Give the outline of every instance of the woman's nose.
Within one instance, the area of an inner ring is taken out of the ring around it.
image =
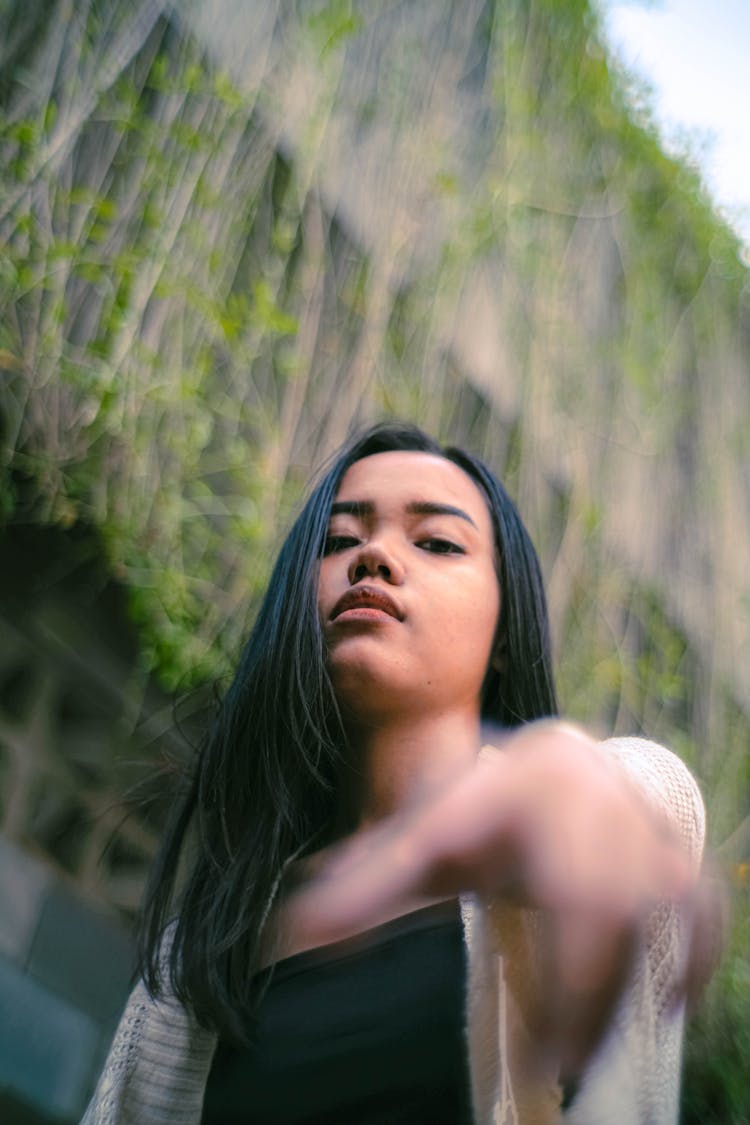
[[[391,584],[396,585],[402,584],[404,576],[403,564],[399,560],[393,550],[387,547],[381,539],[373,539],[361,545],[351,562],[348,571],[349,583],[354,584],[368,577],[379,577]]]

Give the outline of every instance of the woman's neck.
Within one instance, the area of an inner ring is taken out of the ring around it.
[[[351,828],[356,832],[422,799],[446,784],[461,771],[473,765],[480,748],[480,731],[478,718],[473,714],[456,713],[449,715],[396,718],[368,729],[362,726],[350,731],[350,762],[344,782],[345,803]]]
[[[428,797],[475,763],[480,747],[480,725],[476,715],[454,714],[397,721],[380,721],[369,730],[360,723],[355,730],[349,727],[349,762],[341,782],[339,808],[341,816],[333,838],[347,836],[355,847],[358,833]],[[413,894],[396,897],[384,904],[375,904],[366,924],[343,930],[332,937],[320,899],[328,874],[330,894],[330,860],[338,853],[327,848],[298,862],[291,871],[269,930],[269,943],[263,961],[277,959],[367,930],[393,918],[442,900]]]

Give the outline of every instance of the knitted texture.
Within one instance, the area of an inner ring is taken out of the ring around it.
[[[200,1120],[205,1087],[216,1043],[216,1037],[199,1026],[180,1003],[173,999],[153,999],[141,981],[132,993],[120,1022],[94,1097],[80,1125],[196,1125]]]
[[[675,1004],[673,988],[682,975],[688,951],[690,925],[677,906],[662,902],[655,907],[646,927],[629,986],[624,991],[610,1031],[584,1076],[580,1093],[565,1118],[575,1125],[672,1125],[678,1121],[682,1039],[684,1026],[684,1004]],[[702,798],[694,779],[679,758],[658,744],[637,738],[615,738],[603,744],[657,814],[663,817],[697,868],[701,861],[705,836],[705,814]]]

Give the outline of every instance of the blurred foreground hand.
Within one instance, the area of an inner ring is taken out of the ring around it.
[[[564,1076],[577,1074],[601,1038],[628,974],[639,939],[655,907],[666,899],[682,912],[691,933],[683,974],[675,984],[674,1003],[695,1003],[720,956],[726,915],[721,880],[701,873],[695,861],[686,855],[668,821],[657,816],[629,777],[599,745],[573,725],[544,721],[504,736],[500,752],[482,755],[477,763],[430,800],[360,832],[323,855],[317,873],[292,896],[293,919],[320,945],[356,934],[420,902],[471,894],[540,910],[543,983],[529,1029],[541,1051],[555,1050]]]

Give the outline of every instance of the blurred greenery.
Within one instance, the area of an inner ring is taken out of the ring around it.
[[[750,869],[747,863],[735,871],[734,922],[729,950],[711,983],[701,1008],[691,1024],[686,1046],[681,1119],[684,1125],[721,1125],[727,1122],[737,1125],[748,1118],[747,1062],[750,1050],[750,1022],[748,1018],[748,998],[750,994],[750,965],[747,954],[750,943]]]
[[[731,879],[749,858],[739,827],[750,812],[747,696],[737,655],[750,643],[746,475],[750,442],[748,274],[737,238],[715,213],[691,162],[664,154],[637,84],[608,58],[590,0],[388,4],[313,0],[288,6],[65,0],[21,0],[0,6],[0,511],[7,524],[30,515],[15,497],[31,497],[33,520],[68,527],[82,522],[100,531],[111,570],[127,588],[144,671],[181,690],[229,671],[267,578],[269,561],[311,471],[358,421],[404,415],[486,457],[510,485],[538,543],[547,574],[565,710],[601,730],[642,730],[676,748],[696,772],[706,793],[712,844],[722,845]],[[739,879],[731,950],[688,1043],[685,1121],[748,1121],[750,1095],[742,1078],[750,1031],[747,893]]]

